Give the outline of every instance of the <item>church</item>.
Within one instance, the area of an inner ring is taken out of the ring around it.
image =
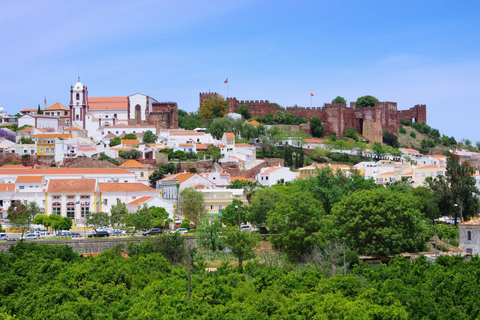
[[[139,93],[130,96],[118,97],[89,97],[87,87],[82,84],[79,79],[75,85],[71,86],[70,95],[70,124],[78,126],[87,130],[88,136],[92,137],[96,134],[99,127],[112,126],[120,124],[131,126],[142,126],[146,125],[155,126],[158,132],[162,129],[174,129],[178,128],[178,107],[176,102],[159,102],[153,98]]]

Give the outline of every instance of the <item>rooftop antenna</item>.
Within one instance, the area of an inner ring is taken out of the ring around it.
[[[47,104],[46,95],[44,98],[44,111],[47,107]]]
[[[78,75],[78,82],[80,82],[80,77]]]

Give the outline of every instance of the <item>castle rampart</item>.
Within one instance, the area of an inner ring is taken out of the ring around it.
[[[328,134],[335,132],[339,135],[343,136],[347,128],[354,127],[359,133],[363,134],[364,126],[363,124],[369,122],[377,122],[381,125],[374,127],[397,134],[398,126],[403,119],[413,122],[422,122],[427,123],[426,114],[426,105],[417,105],[407,110],[397,110],[397,102],[376,102],[374,107],[364,108],[355,108],[355,102],[350,102],[350,106],[343,104],[326,104],[322,107],[305,108],[299,107],[294,107],[280,108],[275,104],[270,104],[268,100],[245,100],[239,101],[235,98],[227,98],[229,105],[229,113],[236,112],[237,105],[246,104],[249,106],[251,117],[263,117],[269,113],[274,114],[279,111],[299,117],[310,119],[317,116],[324,124],[324,133]],[[204,99],[209,98],[217,93],[200,93],[200,107]]]

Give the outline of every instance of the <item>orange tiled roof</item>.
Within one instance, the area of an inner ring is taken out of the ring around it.
[[[13,183],[0,183],[0,192],[14,191],[15,189],[15,184]]]
[[[33,130],[35,128],[33,127],[27,127],[29,128],[25,128],[21,130],[17,131],[18,132],[29,132]]]
[[[319,139],[304,139],[303,141],[307,143],[319,143],[319,144],[323,143],[323,140]]]
[[[192,146],[193,148],[193,144],[191,143],[180,143],[179,146]]]
[[[394,172],[383,172],[385,173],[381,173],[380,175],[394,175]]]
[[[126,205],[137,205],[145,202],[153,198],[153,196],[144,196],[140,198],[132,201]]]
[[[58,102],[49,107],[44,110],[47,110],[49,111],[54,110],[58,110],[69,111],[71,110],[67,107]]]
[[[161,181],[176,180],[179,182],[177,183],[181,183],[183,182],[195,174],[193,173],[177,173],[168,176],[160,180],[157,181]]]
[[[418,150],[405,148],[401,148],[401,150],[402,150],[413,153],[420,153]]]
[[[18,176],[15,182],[16,183],[37,183],[42,182],[43,178],[43,176]]]
[[[77,149],[80,151],[85,151],[83,152],[92,151],[96,151],[96,148],[92,147],[82,147]]]
[[[122,140],[122,145],[129,146],[135,146],[140,144],[140,141],[137,139],[122,139],[121,142]]]
[[[47,192],[60,192],[64,193],[68,192],[72,192],[76,193],[81,192],[95,192],[96,186],[96,179],[51,179],[48,184],[47,188]]]
[[[97,109],[128,109],[128,97],[89,97],[88,100],[88,108],[96,110]]]
[[[243,182],[252,181],[244,177],[230,177],[230,181],[232,182],[238,180]]]
[[[133,149],[134,149],[136,148],[120,147],[112,147],[111,150],[120,151],[129,151]]]
[[[233,156],[231,156],[229,157],[237,160],[240,162],[245,162],[245,160],[243,160],[240,158]]]
[[[112,139],[118,136],[114,135],[116,134],[110,133],[108,134],[103,138],[107,138]]]
[[[10,164],[10,165],[8,164],[6,165],[4,165],[0,167],[0,169],[27,169],[32,167],[22,165],[20,164],[14,165]]]
[[[196,185],[192,188],[197,189],[209,189],[205,186],[200,184]]]
[[[36,111],[34,112],[38,111],[38,108],[26,108],[28,109],[24,109],[19,112],[32,112]]]
[[[230,174],[228,173],[220,173],[221,176],[230,176]]]
[[[126,168],[146,168],[147,166],[135,160],[131,159],[130,159],[120,165],[119,167]]]
[[[255,146],[250,144],[244,143],[237,143],[236,142],[235,147],[240,147],[238,148],[245,147],[255,147]]]
[[[262,124],[255,120],[252,120],[249,124],[253,126],[258,126],[262,125]]]
[[[234,138],[234,134],[231,132],[225,132],[226,139],[227,138]]]
[[[142,183],[99,183],[99,191],[102,192],[122,192],[143,191],[159,191],[146,185]]]
[[[270,167],[270,168],[259,174],[265,175],[263,174],[269,174],[278,170],[282,168],[283,167]]]
[[[423,169],[434,169],[432,168],[443,169],[447,167],[444,165],[429,165],[425,166],[418,167],[414,170]]]
[[[54,133],[50,134],[35,134],[31,135],[32,140],[34,138],[70,138],[73,136],[70,134],[63,134]]]
[[[175,132],[168,134],[171,136],[191,136],[193,135],[198,136],[202,136],[206,134],[202,132],[190,131],[178,131],[180,132]]]
[[[82,131],[83,130],[77,127],[72,127],[74,126],[64,129],[64,131],[70,131],[74,130],[78,131]]]
[[[196,149],[199,150],[207,150],[207,146],[204,144],[197,143],[196,145]]]
[[[220,148],[224,148],[225,147],[224,144],[218,144],[219,149]]]
[[[1,175],[43,175],[75,175],[94,174],[98,175],[107,174],[112,174],[116,175],[123,174],[135,174],[122,168],[54,168],[36,169],[28,168],[26,169],[5,169],[1,170]]]
[[[404,175],[413,175],[413,171],[409,171],[409,172],[404,173]]]

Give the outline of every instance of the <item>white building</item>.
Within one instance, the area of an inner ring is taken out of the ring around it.
[[[290,168],[278,166],[279,167],[270,167],[262,168],[260,173],[257,175],[256,180],[264,186],[268,186],[270,187],[276,184],[279,180],[283,179],[285,183],[286,182],[290,182],[295,180],[295,173],[290,170]]]
[[[121,202],[128,204],[135,200],[139,199],[143,197],[152,197],[159,196],[159,190],[150,187],[142,183],[99,183],[98,189],[100,193],[99,197],[100,205],[100,211],[106,212],[110,212],[111,206]]]
[[[463,252],[468,253],[475,255],[480,255],[480,217],[472,220],[458,224],[459,232],[459,246]]]
[[[14,144],[8,147],[8,152],[13,153],[15,153],[21,155],[27,154],[31,155],[35,155],[36,153],[36,144]]]
[[[168,212],[169,216],[168,218],[174,220],[174,202],[168,201],[157,196],[144,196],[135,200],[134,200],[127,204],[127,208],[130,213],[134,213],[138,211],[142,207],[145,205],[149,208],[152,207],[162,207]]]
[[[54,131],[58,130],[59,117],[35,114],[26,114],[19,118],[18,119],[18,127],[21,127],[25,125],[29,125],[35,127],[35,128],[46,129]]]

